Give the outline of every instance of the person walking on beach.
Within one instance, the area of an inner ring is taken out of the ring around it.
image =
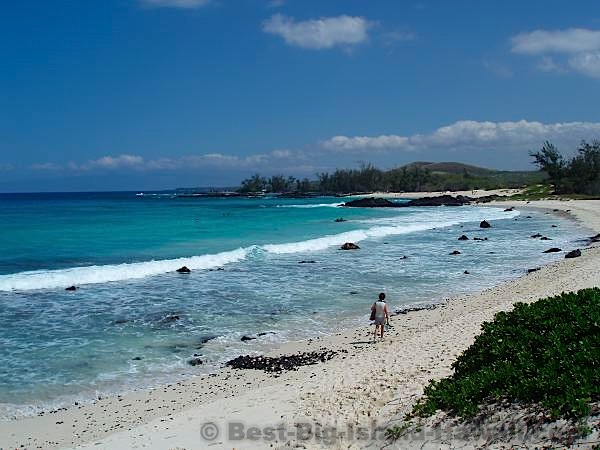
[[[374,313],[375,328],[374,333],[374,340],[375,342],[378,334],[378,330],[380,330],[380,335],[383,340],[385,324],[389,321],[389,312],[388,307],[385,301],[385,293],[380,293],[379,298],[371,307],[372,314]]]

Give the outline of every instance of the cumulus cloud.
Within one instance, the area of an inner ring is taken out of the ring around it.
[[[552,31],[542,30],[536,30],[531,32],[521,33],[512,38],[512,51],[516,53],[537,55],[547,53],[577,53],[589,51],[600,50],[600,31],[578,28],[570,28],[565,30],[556,30]]]
[[[345,15],[300,21],[296,21],[292,18],[280,14],[276,14],[263,23],[263,32],[281,36],[288,45],[309,49],[327,49],[337,46],[346,46],[359,44],[368,40],[368,30],[372,26],[371,22],[362,17],[353,17]]]
[[[171,7],[176,8],[191,9],[196,8],[207,5],[211,0],[141,0],[142,4],[149,6],[156,7]]]
[[[429,134],[416,134],[408,136],[394,135],[370,136],[335,136],[322,142],[322,147],[331,151],[346,152],[377,151],[394,151],[415,152],[440,149],[455,150],[475,150],[479,151],[494,150],[516,150],[527,149],[540,145],[543,141],[548,140],[561,144],[576,144],[582,139],[592,139],[600,135],[600,123],[590,122],[571,122],[547,124],[539,122],[522,120],[514,122],[483,122],[466,120],[456,122],[447,126],[441,127]]]
[[[294,163],[304,158],[301,152],[284,149],[270,152],[244,156],[233,155],[215,152],[211,153],[185,155],[177,158],[169,157],[163,157],[152,159],[145,159],[140,155],[123,154],[114,156],[109,155],[84,162],[76,162],[72,161],[64,165],[51,162],[37,163],[30,166],[30,170],[41,171],[60,171],[66,169],[73,172],[116,171],[132,170],[139,171],[172,171],[189,169],[218,168],[254,169],[265,164],[283,164]],[[0,172],[4,168],[0,164]]]
[[[600,78],[600,30],[594,30],[579,28],[571,28],[563,30],[538,30],[519,34],[511,38],[512,52],[525,55],[542,56],[542,62],[538,64],[538,69],[549,72],[566,72],[565,67],[589,77]],[[554,54],[563,59],[565,63],[557,63],[547,55]]]

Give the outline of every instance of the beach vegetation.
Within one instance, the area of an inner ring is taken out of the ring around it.
[[[576,194],[592,196],[600,195],[600,141],[595,140],[590,143],[582,141],[573,157],[567,160],[554,145],[546,141],[540,150],[530,153],[539,169],[548,175],[548,181],[553,185],[555,194]]]
[[[441,410],[469,419],[479,413],[484,405],[507,403],[539,406],[553,419],[561,418],[579,420],[590,415],[592,403],[600,400],[600,288],[592,288],[548,298],[530,304],[516,303],[512,311],[496,313],[493,321],[483,323],[481,332],[470,347],[462,353],[452,365],[454,372],[451,376],[438,380],[431,380],[425,391],[425,397],[414,406],[412,416],[427,417]]]

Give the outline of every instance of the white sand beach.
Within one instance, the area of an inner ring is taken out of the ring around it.
[[[600,246],[581,244],[582,257],[561,260],[520,278],[481,292],[450,299],[444,306],[392,317],[392,330],[383,341],[371,344],[371,326],[345,331],[329,337],[285,344],[274,355],[327,349],[339,352],[332,360],[314,365],[303,366],[276,376],[253,370],[222,369],[218,373],[151,390],[142,390],[119,397],[102,399],[93,404],[79,405],[52,413],[0,423],[0,448],[172,449],[231,448],[363,448],[371,443],[374,449],[384,445],[381,432],[411,407],[430,379],[443,377],[451,373],[451,364],[480,331],[481,322],[491,320],[496,312],[510,309],[515,302],[531,302],[544,297],[588,287],[600,286]],[[521,208],[544,208],[552,213],[569,214],[590,230],[590,236],[600,231],[600,201],[576,201],[504,202],[500,205]],[[400,448],[453,448],[453,442],[424,441],[402,442]],[[310,425],[312,432],[294,436],[298,430],[305,432]],[[322,435],[313,432],[321,427]]]

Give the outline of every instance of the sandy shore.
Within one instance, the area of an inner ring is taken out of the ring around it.
[[[600,286],[600,247],[581,245],[582,256],[576,259],[562,260],[523,277],[479,293],[454,298],[444,306],[393,317],[393,328],[384,341],[373,344],[369,342],[371,327],[349,330],[330,337],[286,344],[273,354],[288,354],[300,351],[314,351],[324,348],[339,352],[332,360],[275,376],[254,370],[223,369],[217,373],[152,390],[135,392],[121,397],[103,399],[89,405],[81,405],[35,417],[0,423],[0,449],[23,448],[151,449],[250,448],[321,448],[363,448],[370,443],[374,449],[383,446],[382,431],[412,405],[421,394],[429,379],[442,377],[451,373],[450,365],[461,352],[471,344],[483,321],[490,320],[496,312],[509,309],[515,301],[530,302],[542,297],[587,287]],[[503,206],[546,208],[557,213],[568,213],[595,232],[600,232],[600,201],[541,201],[528,204],[521,202],[502,203]],[[453,448],[433,443],[423,448]],[[419,441],[401,447],[421,446],[428,442]]]

